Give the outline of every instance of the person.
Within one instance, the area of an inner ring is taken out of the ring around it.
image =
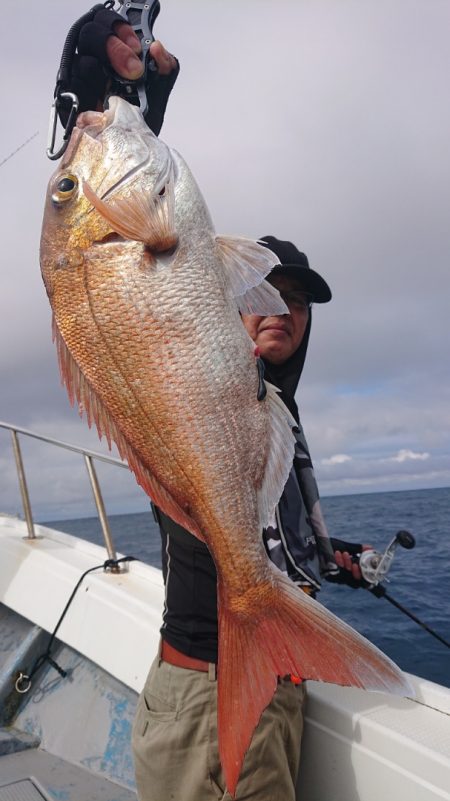
[[[166,590],[160,651],[152,666],[139,702],[133,733],[133,744],[139,801],[155,801],[159,798],[183,798],[187,801],[228,799],[218,753],[216,723],[217,706],[216,671],[218,648],[216,576],[215,566],[206,546],[156,508],[155,512],[162,538],[163,572]],[[297,443],[293,467],[276,511],[276,525],[262,532],[267,552],[276,566],[306,592],[315,596],[324,577],[357,586],[361,581],[359,566],[352,559],[351,552],[364,547],[329,538],[321,511],[318,492],[307,445],[300,422],[295,395],[305,361],[312,322],[312,303],[327,303],[331,298],[330,289],[322,277],[310,267],[306,256],[291,243],[266,235],[259,241],[275,253],[280,262],[266,279],[279,290],[289,309],[289,314],[267,317],[243,314],[242,321],[264,360],[266,378],[281,390],[281,397],[297,421],[296,435]],[[298,677],[281,677],[274,698],[264,712],[244,761],[236,796],[239,801],[293,801],[300,757],[305,687]]]
[[[138,702],[132,738],[139,801],[201,801],[229,799],[218,755],[216,672],[218,644],[216,570],[207,546],[155,507],[162,540],[162,562],[166,593],[160,648]],[[303,590],[315,596],[324,578],[360,587],[362,580],[356,557],[365,546],[329,538],[321,511],[310,455],[301,425],[295,395],[304,366],[311,329],[313,303],[328,303],[332,294],[325,280],[309,266],[308,258],[290,242],[266,235],[259,242],[274,252],[279,262],[266,279],[278,289],[290,313],[268,317],[242,314],[242,321],[257,348],[265,369],[265,378],[278,387],[282,398],[296,420],[296,449],[292,469],[277,508],[275,524],[262,533],[269,559]],[[276,693],[264,712],[246,756],[235,796],[240,801],[293,801],[300,756],[305,688],[300,676],[279,677]],[[101,65],[108,64],[126,78],[138,78],[143,68],[137,56],[141,44],[130,27],[112,11],[103,10],[82,30],[70,88],[80,96],[80,111],[98,107],[107,89],[107,78]],[[157,135],[162,125],[168,97],[178,75],[179,64],[160,42],[153,42],[150,52],[158,67],[147,87],[150,126]]]

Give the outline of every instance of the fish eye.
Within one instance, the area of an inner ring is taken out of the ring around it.
[[[57,204],[63,203],[73,198],[78,187],[78,179],[73,174],[66,174],[58,179],[52,197],[53,202]]]

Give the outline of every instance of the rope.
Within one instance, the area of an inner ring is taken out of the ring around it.
[[[51,635],[45,652],[36,658],[31,670],[28,674],[21,672],[15,684],[15,688],[17,692],[22,694],[28,692],[31,687],[32,683],[31,679],[46,662],[50,664],[60,675],[63,679],[67,676],[67,672],[62,668],[58,664],[52,657],[52,647],[57,633],[71,605],[78,590],[86,576],[94,571],[102,569],[106,570],[117,567],[119,564],[137,560],[132,556],[126,556],[119,559],[108,559],[102,564],[91,568],[84,572],[76,584],[62,613]]]

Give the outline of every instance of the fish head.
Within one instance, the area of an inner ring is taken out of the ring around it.
[[[146,124],[138,108],[117,97],[111,97],[108,109],[102,112],[87,112],[80,114],[63,158],[48,184],[41,241],[41,262],[47,289],[51,270],[78,267],[83,263],[90,248],[98,243],[113,242],[119,244],[137,240],[150,252],[166,251],[175,247],[178,239],[175,229],[175,186],[177,175],[176,161],[167,145],[156,137]]]

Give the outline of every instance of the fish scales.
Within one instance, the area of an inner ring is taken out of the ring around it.
[[[41,241],[41,269],[52,308],[60,368],[70,397],[109,440],[114,442],[147,493],[164,512],[207,543],[218,572],[218,725],[219,751],[228,790],[234,796],[243,760],[259,718],[275,692],[278,676],[292,675],[402,694],[412,691],[399,669],[367,641],[292,584],[267,558],[260,530],[270,522],[292,466],[295,443],[291,428],[296,424],[270,384],[264,401],[257,401],[258,377],[253,344],[239,319],[239,310],[256,309],[259,314],[284,314],[287,310],[278,293],[263,280],[277,260],[269,250],[248,239],[216,236],[206,204],[187,165],[146,127],[138,109],[118,98],[111,98],[108,111],[81,114],[61,165],[49,182]]]
[[[235,526],[248,526],[248,501],[241,491],[242,477],[257,466],[249,456],[255,448],[250,440],[242,438],[242,415],[229,415],[228,397],[241,398],[238,409],[245,409],[245,397],[254,398],[248,424],[250,435],[258,404],[256,398],[257,380],[251,359],[241,359],[246,336],[243,330],[241,343],[223,336],[218,341],[215,335],[218,315],[223,314],[222,304],[211,301],[202,317],[202,337],[200,350],[195,335],[196,322],[192,289],[195,284],[195,271],[190,271],[189,286],[184,286],[186,275],[182,270],[171,288],[167,274],[162,269],[153,285],[151,303],[147,299],[146,276],[131,262],[124,271],[122,263],[117,274],[111,267],[111,252],[106,257],[89,260],[83,284],[88,287],[89,305],[85,312],[90,316],[94,311],[95,323],[101,328],[103,340],[110,343],[109,350],[120,364],[120,371],[131,389],[130,400],[124,409],[128,428],[134,426],[130,435],[146,455],[146,461],[161,481],[170,480],[160,472],[161,459],[158,442],[145,431],[144,420],[156,420],[155,436],[161,428],[166,432],[165,456],[171,462],[175,459],[188,480],[194,477],[196,497],[201,497],[201,486],[207,484],[207,497],[213,493],[221,499],[220,485],[231,488],[236,499],[233,512]],[[214,298],[213,288],[205,281],[204,269],[199,267],[199,302],[206,294]],[[142,417],[136,392],[136,384],[147,389],[144,400],[153,406],[152,415],[144,408]],[[225,472],[216,457],[217,425],[220,432],[220,440],[228,457]],[[189,385],[191,389],[187,398],[179,377],[189,369],[189,365],[195,365]],[[105,398],[109,393],[109,380],[106,374],[96,379],[99,394]],[[182,426],[187,409],[198,407],[200,400],[200,409],[186,427]],[[254,445],[265,438],[267,428],[259,426],[253,433]],[[164,396],[157,393],[163,362],[165,379]],[[174,295],[185,297],[190,288],[189,303],[174,303]],[[142,360],[142,352],[151,352],[153,357],[150,365]],[[221,521],[229,518],[229,510],[218,508]],[[214,420],[208,425],[209,417],[205,413],[213,404]],[[161,347],[154,347],[155,330],[159,331]],[[112,414],[118,419],[121,411],[113,407]],[[239,433],[241,448],[237,449],[235,443]],[[254,577],[247,573],[246,582],[250,584]],[[87,363],[85,368],[88,378],[91,372]],[[91,354],[88,350],[83,356],[89,360]],[[236,318],[232,323],[234,328],[240,322]],[[112,307],[116,312],[113,318],[109,312]],[[173,420],[180,420],[174,429]],[[208,464],[205,459],[208,455],[212,463]],[[143,321],[150,323],[140,329]],[[127,353],[122,353],[126,341]],[[211,527],[209,519],[204,527]],[[242,586],[242,576],[237,579]]]

